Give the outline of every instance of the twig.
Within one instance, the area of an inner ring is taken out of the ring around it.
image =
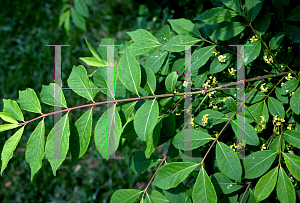
[[[248,191],[248,190],[250,186],[251,182],[249,182],[247,187],[240,202],[241,203],[242,203],[247,191]]]

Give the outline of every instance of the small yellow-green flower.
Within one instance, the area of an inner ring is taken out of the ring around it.
[[[226,56],[224,55],[219,55],[218,58],[218,60],[222,63],[226,62]]]
[[[260,86],[261,92],[267,92],[268,88],[267,86],[265,89],[264,85],[267,83],[264,83]]]
[[[235,75],[235,71],[237,70],[232,69],[234,68],[229,69],[228,67],[228,71],[231,76]]]
[[[253,36],[248,40],[251,42],[258,40],[256,37],[257,36]]]
[[[288,80],[292,79],[291,73],[289,73],[288,76],[285,77],[286,80]]]

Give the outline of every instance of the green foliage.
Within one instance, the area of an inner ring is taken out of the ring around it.
[[[46,155],[55,177],[70,149],[73,163],[86,154],[90,141],[90,136],[93,132],[95,146],[101,156],[107,160],[128,142],[135,140],[140,144],[139,150],[135,149],[128,166],[136,174],[141,175],[153,169],[157,171],[144,189],[122,189],[115,191],[110,200],[112,202],[176,202],[216,202],[220,199],[231,202],[242,201],[296,202],[297,183],[300,181],[299,138],[300,89],[299,84],[299,74],[295,71],[299,64],[294,56],[300,55],[296,48],[299,42],[299,28],[289,22],[298,20],[298,6],[290,14],[284,15],[282,7],[287,4],[282,1],[272,1],[272,5],[262,1],[245,0],[245,6],[236,0],[222,0],[223,7],[214,7],[195,17],[196,23],[184,18],[167,20],[170,25],[164,25],[156,34],[142,28],[127,33],[134,43],[126,42],[123,48],[118,50],[116,64],[112,67],[107,67],[108,56],[103,48],[95,49],[85,40],[93,57],[80,57],[87,65],[96,67],[90,75],[83,65],[74,66],[67,80],[68,85],[77,95],[92,102],[75,108],[92,107],[73,123],[70,114],[73,109],[67,107],[68,97],[62,96],[62,103],[55,102],[54,90],[62,91],[54,82],[43,86],[39,97],[43,103],[52,106],[65,107],[60,113],[66,112],[48,134],[46,142],[44,137],[46,133],[44,118],[57,112],[43,114],[39,99],[33,89],[29,88],[19,92],[18,100],[3,99],[4,107],[0,115],[1,119],[9,124],[0,125],[0,132],[20,127],[5,143],[1,155],[2,164],[1,175],[11,159],[26,126],[33,121],[42,118],[28,139],[25,158],[31,169],[31,181],[42,167],[42,160]],[[64,24],[67,31],[70,14],[75,25],[86,31],[85,18],[89,18],[88,1],[76,0],[73,7],[63,6],[58,25]],[[229,47],[230,44],[251,45],[245,47],[243,60],[246,76],[244,96],[226,88],[237,84],[235,71],[240,69],[237,64],[240,59],[235,47]],[[96,110],[96,106],[107,102],[98,103],[96,95],[101,91],[93,88],[108,88],[100,92],[107,96],[116,99],[110,108],[101,113]],[[114,81],[115,93],[107,85],[108,77],[107,68],[111,68],[118,74]],[[241,149],[241,145],[235,146],[236,137],[244,141],[246,158],[242,160],[234,148]],[[38,118],[25,121],[21,110],[42,114]],[[186,84],[186,64],[192,64],[192,84]],[[270,33],[276,24],[287,20],[270,40]],[[183,88],[188,86],[202,89],[191,92],[192,96],[188,97]],[[245,117],[239,113],[241,106],[236,104],[236,100],[244,101]],[[186,51],[191,50],[191,63],[185,61]],[[139,16],[148,14],[146,7],[140,7]],[[93,131],[93,117],[96,113],[99,116]],[[113,39],[105,39],[101,43],[114,44]],[[189,107],[182,103],[188,98],[192,100]],[[272,7],[267,13],[262,11],[263,6]],[[237,119],[244,119],[244,125],[239,125]],[[277,13],[271,16],[273,6]],[[162,150],[164,158],[158,158]],[[260,78],[265,72],[273,76],[268,75]],[[278,49],[282,46],[290,48]]]

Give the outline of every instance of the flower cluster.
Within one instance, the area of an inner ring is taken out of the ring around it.
[[[272,56],[268,57],[269,56],[264,56],[263,59],[265,62],[269,64],[269,63],[273,63],[273,57]]]
[[[209,92],[208,96],[211,98],[213,94],[217,92],[218,91],[212,91],[210,92]]]
[[[275,134],[279,134],[279,126],[281,126],[281,123],[286,121],[283,119],[285,118],[280,118],[276,115],[277,116],[273,117],[273,121],[272,121],[274,126],[273,131]]]
[[[212,53],[212,57],[215,57],[221,53],[215,49]]]
[[[268,88],[269,87],[265,87],[263,86],[267,84],[265,83],[264,83],[260,86],[261,92],[267,92]]]
[[[254,129],[259,132],[260,132],[264,130],[265,128],[266,130],[266,121],[267,123],[266,118],[265,116],[260,116],[262,120],[258,123],[258,126]]]
[[[191,118],[189,124],[193,125],[192,126],[192,127],[197,128],[198,126],[196,123],[195,125],[194,118]]]
[[[189,82],[184,81],[183,86],[185,87],[189,86],[187,85],[191,83]]]
[[[208,120],[207,116],[210,114],[204,114],[202,118],[202,125],[205,126],[208,121]]]
[[[219,62],[223,63],[226,62],[226,55],[219,55],[218,58]]]

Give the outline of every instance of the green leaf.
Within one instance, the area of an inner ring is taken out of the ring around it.
[[[84,18],[79,14],[77,12],[72,6],[71,9],[71,13],[72,21],[73,21],[75,26],[83,30],[84,31],[86,31],[86,23]]]
[[[205,47],[195,50],[191,57],[192,59],[192,68],[193,70],[197,70],[206,64],[207,62],[210,58],[213,51],[215,47],[216,46],[209,46]]]
[[[15,118],[15,119],[20,121],[24,121],[24,118],[22,113],[19,107],[19,106],[16,101],[9,99],[3,99],[4,106],[3,111],[3,112],[8,114]]]
[[[251,22],[256,18],[260,11],[262,7],[263,1],[264,0],[246,0],[245,3],[245,7],[247,14],[247,16],[250,22]]]
[[[74,0],[74,7],[77,13],[87,18],[89,18],[89,13],[88,8],[86,4],[83,0]]]
[[[284,31],[288,39],[289,38],[292,42],[296,43],[300,43],[300,28],[292,25],[285,25],[283,28]]]
[[[192,196],[193,202],[214,203],[212,202],[216,203],[217,201],[217,196],[214,187],[205,170],[203,166],[203,164],[200,170],[194,186]]]
[[[128,121],[129,118],[135,106],[138,101],[134,101],[132,102],[121,102],[117,104],[119,113],[121,119],[124,118],[124,120]]]
[[[146,30],[141,29],[137,29],[137,30],[131,32],[127,32],[127,33],[131,38],[134,42],[153,42],[155,45],[155,43],[159,45],[160,44],[156,38],[149,32]]]
[[[217,7],[205,11],[196,17],[194,20],[200,20],[206,23],[212,24],[217,23],[218,23],[229,20],[234,17],[239,15],[237,13],[228,9],[221,7]]]
[[[288,96],[285,96],[281,95],[281,88],[277,87],[276,86],[275,92],[277,99],[284,103],[284,104],[288,104],[289,102]]]
[[[152,131],[148,137],[148,139],[143,148],[147,159],[148,158],[149,158],[155,150],[157,146],[159,141],[161,128],[162,124],[162,120],[160,120],[155,126],[153,131]]]
[[[120,139],[122,132],[122,124],[118,111],[115,106],[110,107],[107,111],[102,114],[95,127],[94,134],[94,139],[97,149],[102,156],[108,160],[111,155],[117,150],[119,145]]]
[[[67,106],[65,98],[63,92],[61,91],[61,87],[60,87],[55,83],[50,83],[48,86],[44,85],[42,85],[42,89],[40,95],[41,101],[46,104],[53,106],[55,106],[67,108]],[[58,100],[55,101],[55,97],[54,92],[56,91],[61,92],[62,98],[61,97],[61,102]]]
[[[210,72],[211,74],[220,72],[227,68],[231,61],[232,57],[232,55],[228,53],[227,53],[222,56],[226,56],[226,61],[224,62],[220,62],[217,56],[216,58],[212,61],[212,62],[210,66]]]
[[[152,155],[148,158],[146,158],[144,152],[142,151],[138,151],[134,153],[132,158],[131,160],[130,167],[136,175],[137,174],[141,174],[143,173],[150,168],[156,165],[158,161],[157,157],[153,155]]]
[[[148,67],[144,68],[143,65],[141,69],[143,79],[145,79],[141,81],[143,82],[144,81],[146,82],[142,85],[141,83],[141,87],[144,88],[145,91],[154,95],[154,93],[156,89],[156,78],[154,73],[151,68],[146,68]]]
[[[300,149],[300,132],[299,132],[295,130],[287,130],[283,132],[283,135],[285,140],[299,149]]]
[[[16,133],[7,140],[4,145],[3,148],[1,155],[2,166],[1,167],[1,177],[2,175],[2,174],[5,169],[6,168],[9,161],[13,156],[13,153],[17,146],[23,133],[25,125],[23,127],[19,129]],[[14,125],[16,124],[11,124]]]
[[[91,57],[80,57],[79,59],[83,61],[85,63],[90,66],[101,67],[101,66],[105,66],[106,65],[102,62],[104,61],[99,61],[98,59]]]
[[[67,154],[69,147],[69,141],[70,133],[69,122],[68,113],[67,113],[56,123],[48,135],[46,143],[45,150],[46,156],[51,166],[54,176],[56,176],[56,172],[59,167],[62,163]]]
[[[248,108],[246,106],[246,116],[247,114],[252,116],[257,124],[261,122],[262,120],[261,116],[265,116],[266,122],[268,122],[269,118],[269,114],[268,109],[266,103],[267,102],[262,101],[257,103],[256,103]]]
[[[41,113],[42,115],[40,103],[36,94],[34,90],[30,88],[25,89],[27,90],[21,91],[19,89],[19,98],[17,101],[20,105],[21,109],[31,112],[37,113]]]
[[[134,189],[120,189],[116,191],[115,191],[112,196],[110,202],[111,203],[121,202],[124,203],[133,203],[139,196],[143,191],[138,190]]]
[[[180,52],[185,50],[185,45],[193,45],[202,40],[195,38],[188,35],[177,35],[173,37],[161,47],[161,50],[164,50],[172,52]]]
[[[242,15],[241,5],[240,4],[239,0],[222,0],[222,3],[227,7],[233,10],[237,13],[241,15]]]
[[[270,168],[276,157],[278,152],[274,152],[273,150],[264,150],[262,151],[258,151],[251,154],[245,159],[244,158],[245,177],[247,179],[253,179],[258,177],[262,175]]]
[[[85,37],[85,41],[89,49],[92,54],[97,60],[102,62],[104,64],[102,60],[98,54],[94,49],[89,43]]]
[[[280,118],[284,118],[285,114],[284,108],[282,104],[279,101],[272,97],[268,97],[268,104],[269,110],[272,116],[276,116],[276,115],[280,117]]]
[[[185,129],[176,134],[172,142],[172,143],[177,149],[184,150],[192,150],[197,148],[207,143],[213,139],[210,135],[204,132],[193,129]],[[184,135],[189,135],[190,137],[189,139]]]
[[[66,20],[68,17],[68,11],[61,13],[59,17],[59,20],[58,27],[62,26],[62,25]]]
[[[73,68],[71,72],[67,81],[69,88],[72,88],[73,91],[80,96],[86,98],[86,99],[94,102],[93,100],[95,96],[99,91],[95,85],[94,84],[94,83],[89,80],[85,67],[81,65],[77,66],[73,66]]]
[[[96,50],[99,54],[103,61],[107,62],[108,58],[107,60],[107,52],[108,46],[98,46]],[[102,38],[100,42],[100,45],[114,45],[114,42],[112,38]],[[116,52],[116,48],[114,51]]]
[[[234,180],[241,181],[242,169],[240,161],[238,158],[236,153],[228,146],[222,142],[218,142],[216,148],[216,156],[217,164],[221,172],[230,178]]]
[[[253,91],[251,90],[245,93],[245,98],[247,98],[247,97],[249,98],[244,102],[247,104],[254,104],[264,99],[266,96],[263,92],[255,90],[252,92]],[[248,96],[251,92],[253,93],[252,94],[248,97]],[[239,99],[242,100],[244,99]]]
[[[238,22],[232,22],[228,23],[220,24],[212,34],[211,37],[218,40],[225,41],[234,37],[241,33],[247,26],[248,25]]]
[[[212,185],[213,184],[215,188],[217,193],[229,194],[234,192],[238,190],[243,187],[242,185],[238,185],[238,184],[231,180],[226,176],[223,173],[219,172],[214,174],[211,176]]]
[[[149,187],[147,191],[149,192],[150,196],[155,203],[170,203],[170,201],[161,193],[156,190],[153,190],[150,188]]]
[[[267,198],[271,193],[274,189],[276,184],[278,173],[278,167],[276,167],[270,171],[260,178],[255,187],[254,195],[257,202],[261,201]]]
[[[178,77],[178,76],[177,72],[174,71],[172,72],[166,77],[165,84],[167,91],[172,92],[173,92],[173,90],[177,81]]]
[[[7,122],[14,124],[18,124],[18,120],[17,122],[13,117],[6,113],[2,112],[0,112],[0,118]]]
[[[170,32],[170,28],[169,25],[164,25],[155,35],[156,39],[161,43],[164,44],[168,41],[170,40],[171,36]]]
[[[145,66],[148,68],[151,68],[154,73],[157,73],[160,69],[162,67],[163,63],[168,55],[168,52],[166,51],[158,51],[153,53],[149,56],[147,58],[145,62]]]
[[[70,26],[70,10],[68,10],[67,13],[67,17],[65,18],[64,27],[66,31],[66,32],[69,36]]]
[[[139,95],[138,91],[140,87],[141,79],[141,72],[139,63],[133,55],[127,51],[125,51],[118,64],[117,71],[118,69],[118,75],[120,80],[125,87],[132,92],[138,95]]]
[[[271,15],[269,11],[268,10],[264,10],[264,12],[261,12],[255,20],[254,19],[253,25],[257,33],[260,37],[264,35],[264,34],[267,30],[269,27],[271,20]]]
[[[181,58],[177,60],[173,63],[172,68],[171,72],[172,71],[174,71],[178,72],[178,77],[179,77],[184,73],[185,69],[185,59],[183,58]]]
[[[85,153],[87,149],[90,142],[91,133],[92,129],[92,109],[91,109],[87,111],[75,122],[75,124],[72,129],[72,133],[70,138],[70,142],[73,144],[70,147],[70,151],[72,155],[72,158],[73,162],[78,159],[82,157]]]
[[[283,153],[283,156],[287,167],[293,176],[294,177],[299,181],[300,179],[300,160],[299,156],[294,155],[289,153]]]
[[[141,42],[137,42],[132,44],[127,48],[133,56],[136,56],[145,54],[151,50],[159,46],[160,45],[155,42],[149,41],[139,41]]]
[[[153,182],[151,183],[154,185],[162,189],[168,190],[168,189],[176,187],[179,184],[185,180],[192,171],[196,168],[198,164],[186,162],[173,162],[175,163],[170,163],[166,164],[160,168],[157,172]]]
[[[171,26],[178,34],[183,35],[188,34],[193,36],[196,37],[202,38],[202,37],[199,31],[191,21],[183,18],[179,18],[181,19],[169,19],[168,21],[171,25]]]
[[[227,97],[225,101],[225,104],[228,110],[230,111],[234,111],[235,112],[237,108],[237,104],[236,103],[232,97]]]
[[[94,81],[96,86],[103,89],[99,90],[111,98],[114,98],[114,92],[118,92],[117,91],[113,91],[109,86],[108,88],[107,81],[107,68],[105,67],[99,67],[95,73],[93,75],[93,81]]]
[[[194,80],[195,86],[195,88],[199,88],[203,85],[207,78],[207,76],[209,72],[207,71],[203,72],[205,73],[196,76]]]
[[[244,63],[245,63],[244,65],[246,66],[253,61],[258,57],[261,51],[261,41],[259,40],[255,40],[257,41],[254,41],[250,43],[246,43],[246,45],[253,45],[251,46],[246,46],[244,52],[245,53],[244,56]]]
[[[190,199],[190,198],[187,194],[185,186],[184,187],[183,183],[180,183],[177,187],[173,188],[171,188],[168,190],[163,190],[164,193],[168,200],[169,200],[173,203],[179,203],[186,202],[188,203]]]
[[[12,129],[19,127],[19,124],[2,124],[4,125],[0,125],[0,132],[6,131]]]
[[[236,135],[240,140],[244,140],[245,139],[246,144],[256,146],[258,146],[260,142],[258,137],[257,133],[252,125],[247,122],[245,122],[245,126],[241,126],[237,125],[237,121],[238,120],[232,120],[231,123],[232,128]],[[244,131],[244,135],[241,135],[237,133],[237,126],[243,131]],[[246,137],[241,137],[241,136],[245,136]],[[245,127],[245,129],[243,128],[241,127]]]
[[[175,118],[173,113],[168,113],[170,114],[166,114],[163,118],[162,123],[162,131],[164,135],[173,136],[175,132],[176,123],[175,122]]]
[[[292,10],[292,12],[287,16],[286,20],[295,21],[300,21],[300,5],[298,6]]]
[[[26,145],[26,149],[25,158],[30,167],[31,171],[31,181],[32,181],[34,176],[37,172],[42,166],[42,161],[44,157],[44,151],[45,139],[44,137],[45,133],[45,129],[44,118],[37,126],[30,136]]]
[[[286,173],[282,167],[281,168],[280,166],[279,171],[278,179],[276,187],[277,196],[280,202],[282,202],[295,203],[296,201],[295,190],[289,178]]]
[[[158,102],[155,100],[148,100],[150,101],[146,101],[137,111],[134,118],[134,128],[140,140],[141,139],[143,141],[147,141],[148,139],[149,134],[151,133],[155,126],[158,118],[159,113],[159,109]]]
[[[280,136],[277,136],[272,142],[270,145],[269,149],[277,152],[280,150],[280,144],[281,146],[280,141]],[[282,138],[282,151],[284,151],[285,147],[285,140],[286,139]]]
[[[274,50],[278,48],[279,47],[281,42],[283,41],[285,34],[284,32],[280,32],[278,33],[272,38],[271,39],[269,43],[269,46],[270,50]]]
[[[297,78],[293,77],[293,78],[284,83],[281,88],[281,95],[287,95],[287,94],[292,92],[298,87],[299,81],[298,82]]]
[[[210,114],[207,116],[208,120],[208,124],[207,122],[206,126],[210,126],[209,127],[223,122],[227,122],[229,120],[221,112],[210,109],[208,109],[201,111],[195,118],[195,122],[202,125],[202,119],[205,113],[206,114]]]
[[[298,115],[300,114],[300,98],[299,100],[300,96],[300,88],[299,86],[292,96],[290,100],[290,107],[293,112]]]

